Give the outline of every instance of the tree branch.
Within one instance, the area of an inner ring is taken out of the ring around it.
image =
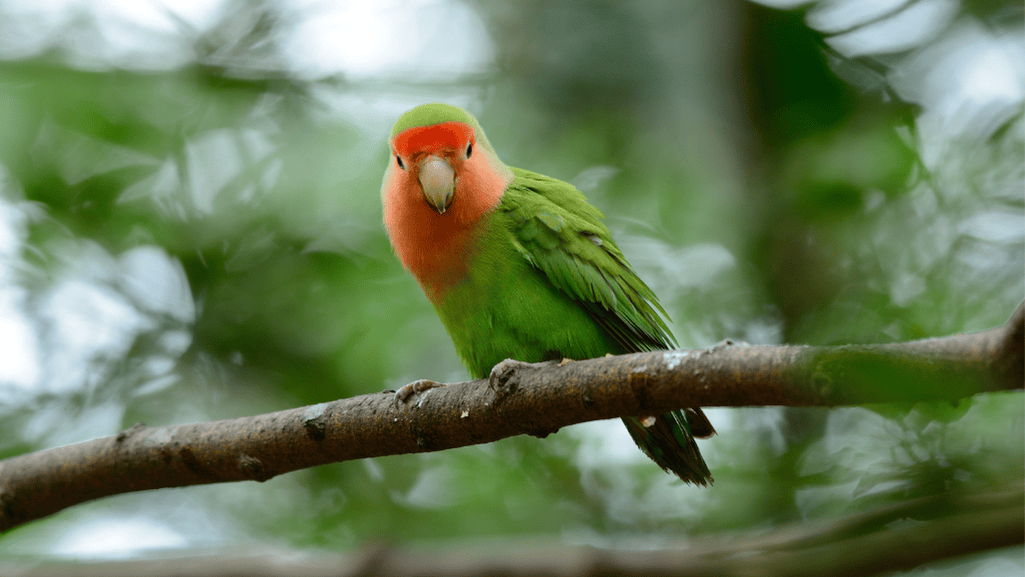
[[[781,577],[859,577],[913,568],[930,562],[1022,543],[1025,532],[1025,516],[1021,504],[1025,496],[1020,483],[983,493],[971,495],[945,495],[911,500],[837,520],[803,523],[763,532],[692,539],[653,550],[605,549],[540,542],[487,544],[487,554],[482,554],[482,543],[437,548],[373,546],[357,553],[339,554],[260,551],[251,555],[211,555],[208,550],[202,556],[84,563],[36,566],[0,565],[0,572],[32,577],[59,573],[66,577],[163,577],[214,577],[219,575],[340,577],[364,575],[470,577],[489,575],[522,575],[564,577],[677,575],[695,577],[740,577],[760,574]]]
[[[378,393],[252,417],[152,428],[139,424],[114,436],[0,460],[0,531],[90,500],[127,492],[210,483],[249,480],[264,481],[280,474],[327,463],[380,456],[434,451],[489,442],[524,433],[541,437],[574,423],[625,416],[647,416],[689,406],[824,406],[964,398],[980,392],[1023,388],[1025,307],[1023,303],[1005,326],[987,331],[895,344],[830,347],[760,346],[726,343],[707,349],[650,352],[563,363],[521,364],[504,376],[496,390],[484,379],[427,390],[400,404],[391,393]]]

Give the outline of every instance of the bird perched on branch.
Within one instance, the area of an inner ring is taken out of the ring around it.
[[[605,355],[674,348],[676,343],[663,319],[665,313],[651,289],[634,273],[603,222],[603,215],[571,184],[526,170],[509,167],[500,160],[475,117],[461,108],[444,104],[423,104],[401,115],[390,133],[391,153],[382,188],[385,225],[394,250],[405,268],[415,276],[446,328],[462,361],[475,378],[487,378],[493,367],[508,358],[526,362],[592,358]],[[699,407],[648,417],[622,418],[634,441],[656,464],[687,482],[704,485],[713,480],[693,438],[714,435],[714,430]],[[408,389],[397,394],[401,399],[411,393]]]

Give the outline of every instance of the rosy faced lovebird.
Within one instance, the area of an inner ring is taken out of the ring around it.
[[[493,366],[508,358],[526,362],[587,358],[676,347],[675,342],[662,317],[666,315],[653,292],[633,271],[602,221],[604,217],[572,184],[525,170],[509,167],[500,161],[477,120],[465,110],[445,104],[424,104],[405,113],[396,122],[390,136],[391,153],[382,188],[385,227],[399,260],[416,278],[449,333],[459,356],[475,378],[487,378]],[[700,408],[678,410],[653,418],[622,418],[634,441],[656,464],[687,482],[704,485],[713,480],[693,438],[715,434]]]

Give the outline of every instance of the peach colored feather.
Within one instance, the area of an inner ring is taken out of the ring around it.
[[[392,155],[382,189],[385,224],[397,256],[407,270],[413,274],[431,300],[442,298],[446,288],[453,285],[466,275],[467,252],[479,236],[482,217],[495,208],[512,179],[507,170],[493,165],[486,154],[472,154],[466,159],[465,152],[468,144],[475,144],[476,138],[472,126],[461,122],[446,122],[438,125],[411,128],[397,134],[391,141]],[[454,199],[451,209],[442,214],[435,212],[425,200],[420,188],[418,173],[421,161],[431,155],[442,157],[450,163],[456,174]],[[405,169],[399,166],[396,154],[402,158]]]

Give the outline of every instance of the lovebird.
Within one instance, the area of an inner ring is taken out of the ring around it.
[[[675,348],[676,342],[663,319],[668,317],[651,289],[635,274],[603,222],[604,216],[571,184],[530,171],[506,166],[497,155],[476,118],[462,108],[433,102],[413,108],[398,119],[390,134],[390,155],[382,186],[384,224],[394,251],[404,267],[415,277],[448,331],[459,356],[473,378],[487,378],[493,367],[508,358],[524,362],[591,358],[615,354]],[[704,486],[713,480],[694,439],[714,435],[714,429],[699,407],[648,417],[624,417],[623,421],[637,446],[665,471],[674,473],[686,482]]]

